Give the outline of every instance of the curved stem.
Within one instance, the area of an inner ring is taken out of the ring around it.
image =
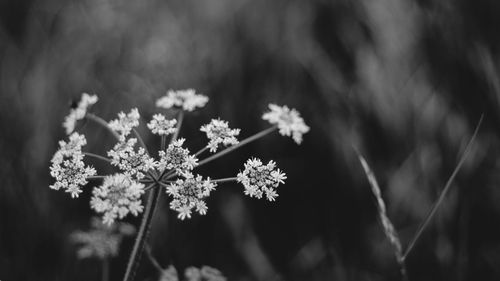
[[[100,155],[88,152],[83,152],[84,155],[98,159],[108,162],[111,162],[111,159],[108,158]]]
[[[118,140],[120,140],[120,138],[118,134],[113,130],[111,129],[106,121],[100,117],[97,116],[91,113],[87,113],[85,116],[85,118],[86,118],[97,123],[98,124],[104,127]]]
[[[435,214],[438,208],[443,201],[447,193],[450,188],[453,181],[465,160],[468,154],[477,135],[484,116],[482,114],[479,120],[474,132],[466,147],[462,156],[449,179],[448,180],[438,199],[434,204],[424,220],[411,240],[407,248],[402,257],[404,261],[415,245],[417,241]]]
[[[131,255],[128,262],[126,271],[123,281],[134,281],[135,274],[141,258],[145,243],[148,237],[150,230],[152,219],[161,194],[161,190],[158,186],[154,186],[150,192],[148,197],[144,214],[141,223],[138,234],[135,241]]]
[[[233,146],[227,148],[199,162],[197,166],[195,167],[199,167],[205,164],[223,156],[226,154],[231,152],[236,149],[241,147],[270,133],[276,130],[278,128],[275,126],[273,126],[249,137],[243,140],[237,144]]]

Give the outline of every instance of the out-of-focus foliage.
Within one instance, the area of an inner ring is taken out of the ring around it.
[[[499,280],[500,249],[500,181],[499,172],[500,84],[499,29],[500,1],[360,0],[305,1],[225,0],[190,1],[58,0],[5,0],[0,3],[0,132],[0,280],[93,280],[100,277],[100,264],[77,260],[67,235],[87,224],[90,216],[88,190],[76,201],[50,189],[49,161],[64,133],[61,123],[72,100],[84,92],[100,95],[100,102],[92,109],[108,120],[134,107],[148,109],[140,113],[149,118],[155,113],[154,101],[169,89],[194,88],[210,97],[207,107],[188,120],[184,131],[195,146],[205,140],[198,128],[216,114],[242,130],[243,137],[263,129],[266,122],[256,122],[270,101],[299,109],[311,129],[298,149],[291,140],[275,135],[201,169],[222,177],[234,175],[245,159],[258,153],[265,160],[274,157],[289,177],[276,203],[243,200],[239,185],[221,187],[209,200],[214,209],[206,217],[179,222],[164,201],[156,213],[151,240],[153,251],[162,264],[173,264],[181,271],[189,266],[214,265],[231,280],[398,280],[398,269],[391,248],[377,222],[376,206],[352,146],[362,150],[378,178],[390,217],[405,246],[446,181],[483,111],[487,115],[475,146],[437,216],[407,260],[410,280]],[[101,129],[85,123],[80,130],[87,135],[90,151],[112,145],[112,139]],[[111,261],[111,280],[121,280],[132,241],[124,241],[120,257]],[[138,280],[155,280],[155,269],[143,259]],[[159,145],[154,136],[146,140],[149,145]]]

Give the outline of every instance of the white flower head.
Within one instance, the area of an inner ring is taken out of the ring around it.
[[[210,140],[208,146],[211,152],[216,152],[220,143],[226,146],[232,145],[236,145],[240,141],[235,137],[238,136],[240,132],[240,129],[229,129],[228,122],[218,119],[212,119],[210,123],[202,126],[200,130],[201,131],[206,133],[208,139]]]
[[[124,141],[127,136],[129,135],[133,128],[139,126],[140,115],[137,108],[134,108],[127,114],[121,111],[118,115],[118,119],[113,120],[108,123],[109,127],[120,135],[120,141]]]
[[[186,148],[181,147],[186,139],[181,138],[174,141],[168,146],[166,151],[159,151],[160,160],[158,162],[157,166],[160,171],[166,170],[172,170],[174,169],[181,174],[185,172],[190,171],[198,164],[198,160],[195,156],[190,154],[190,151]]]
[[[143,179],[148,171],[155,168],[156,164],[153,158],[148,155],[144,148],[135,149],[135,144],[137,143],[137,139],[131,138],[126,141],[121,141],[116,144],[107,154],[111,159],[111,164],[118,167],[126,174],[138,180]]]
[[[71,193],[72,198],[78,197],[82,191],[80,188],[88,183],[87,178],[96,174],[96,170],[90,166],[85,166],[83,160],[84,156],[81,150],[82,146],[86,145],[86,141],[85,136],[74,132],[69,138],[69,142],[61,141],[59,143],[60,147],[51,160],[50,175],[56,179],[56,182],[49,188],[56,190],[63,188],[66,192]]]
[[[169,90],[166,95],[157,100],[156,105],[158,107],[164,108],[168,109],[174,107],[181,108],[187,111],[192,111],[197,108],[203,108],[208,101],[208,97],[200,94],[196,94],[196,91],[193,89],[187,89],[185,90],[180,90],[176,91],[172,90]]]
[[[65,118],[63,123],[63,127],[65,128],[67,135],[71,134],[74,130],[76,125],[76,122],[84,118],[89,107],[94,104],[98,101],[98,97],[95,95],[90,95],[86,93],[83,93],[80,100],[76,106],[70,110],[70,112]]]
[[[79,244],[79,247],[77,251],[77,255],[80,259],[93,257],[101,259],[104,259],[118,256],[119,246],[122,240],[125,236],[129,236],[135,233],[135,229],[131,224],[125,223],[117,223],[109,226],[105,224],[98,218],[94,217],[91,222],[91,229],[87,231],[75,231],[71,233],[70,238],[73,243]]]
[[[105,178],[102,185],[94,188],[92,198],[90,203],[92,208],[98,213],[103,213],[103,223],[110,225],[118,218],[121,219],[130,213],[136,216],[143,211],[143,206],[141,200],[141,196],[144,192],[144,185],[133,180],[128,175],[122,174],[115,174]]]
[[[276,189],[280,183],[283,184],[285,179],[287,178],[285,174],[278,169],[276,169],[276,164],[273,160],[269,161],[267,165],[263,165],[260,159],[254,158],[249,160],[244,164],[245,168],[243,172],[238,173],[237,177],[237,181],[243,184],[245,189],[244,194],[261,199],[264,193],[269,201],[274,201],[277,196]]]
[[[192,208],[201,215],[205,215],[208,209],[204,199],[209,197],[211,191],[215,190],[216,183],[210,181],[210,177],[204,180],[200,175],[195,176],[190,173],[183,173],[184,179],[178,179],[176,182],[169,185],[166,190],[167,194],[173,197],[173,199],[170,204],[170,208],[178,212],[178,218],[182,220],[186,218],[191,218]]]
[[[173,134],[177,131],[176,124],[177,124],[177,120],[175,119],[167,120],[164,115],[160,114],[155,114],[152,119],[147,125],[147,126],[151,131],[154,135],[155,134],[162,136]]]
[[[290,109],[286,106],[280,106],[273,104],[269,104],[270,111],[263,114],[262,119],[266,120],[270,123],[277,126],[281,135],[286,136],[292,136],[293,140],[299,145],[302,141],[302,135],[308,132],[310,128],[307,126],[297,110],[293,109]]]

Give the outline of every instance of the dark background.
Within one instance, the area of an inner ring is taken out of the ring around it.
[[[390,217],[406,246],[453,170],[482,112],[486,116],[473,148],[438,213],[407,260],[409,280],[500,280],[500,189],[499,184],[500,68],[500,2],[493,0],[419,1],[397,0],[274,1],[256,0],[164,1],[87,0],[78,1],[1,0],[0,7],[0,280],[100,280],[100,264],[94,260],[78,260],[68,237],[72,231],[88,227],[92,213],[89,207],[90,190],[72,201],[67,193],[50,190],[49,162],[64,134],[61,124],[71,101],[84,92],[99,94],[100,101],[92,110],[107,120],[115,118],[117,112],[137,106],[146,121],[156,112],[154,101],[169,89],[194,88],[210,97],[207,107],[187,116],[181,135],[196,152],[205,139],[197,128],[217,116],[242,129],[242,138],[267,127],[267,123],[259,118],[269,102],[288,105],[299,110],[311,129],[301,146],[275,133],[199,170],[214,178],[234,176],[249,156],[272,159],[289,175],[285,186],[280,186],[276,203],[244,197],[240,184],[221,185],[208,201],[209,214],[180,222],[167,207],[165,196],[155,216],[151,240],[153,252],[163,266],[173,264],[181,271],[188,266],[211,265],[233,280],[400,280],[394,255],[377,220],[376,204],[352,146],[357,147],[366,157],[379,180]],[[103,129],[87,123],[82,129],[89,141],[88,150],[103,154],[113,142]],[[111,262],[111,280],[121,280],[133,239],[125,240],[120,256]],[[136,280],[156,280],[158,274],[144,258]],[[158,145],[158,140],[146,132],[144,121],[141,129],[150,148]]]

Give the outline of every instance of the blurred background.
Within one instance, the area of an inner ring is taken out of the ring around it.
[[[274,1],[252,0],[160,1],[88,0],[78,1],[48,0],[1,0],[0,9],[0,280],[100,280],[100,262],[77,259],[75,245],[67,238],[74,230],[87,229],[93,214],[89,207],[90,185],[80,198],[71,200],[67,193],[50,190],[49,162],[61,139],[65,138],[62,122],[71,102],[85,92],[100,96],[92,111],[110,121],[120,111],[138,107],[145,122],[157,111],[153,102],[169,89],[194,88],[211,99],[205,108],[187,116],[181,135],[195,152],[206,140],[198,128],[217,116],[242,129],[241,138],[268,127],[260,117],[271,101],[298,109],[311,129],[299,147],[291,139],[272,134],[200,169],[200,173],[215,178],[234,176],[248,157],[257,156],[267,161],[273,158],[289,177],[285,185],[279,187],[279,199],[272,203],[245,197],[239,184],[221,185],[208,201],[209,213],[186,221],[177,221],[164,196],[155,217],[151,238],[152,251],[162,266],[174,265],[180,271],[189,266],[208,265],[219,269],[231,280],[400,280],[398,265],[377,218],[376,203],[352,146],[357,147],[368,161],[378,179],[391,218],[405,248],[454,169],[482,113],[486,115],[474,146],[437,214],[406,261],[410,280],[500,280],[500,152],[499,148],[500,104],[500,2],[492,0],[467,1],[389,0]],[[105,130],[87,123],[81,130],[89,139],[87,150],[103,154],[114,143]],[[120,249],[121,256],[110,261],[110,280],[121,280],[134,239],[126,237]],[[155,268],[143,257],[136,280],[159,280]],[[159,145],[159,140],[148,134],[143,122],[141,129],[150,148]],[[138,224],[138,218],[127,218],[129,223]],[[103,163],[91,162],[100,170]]]

